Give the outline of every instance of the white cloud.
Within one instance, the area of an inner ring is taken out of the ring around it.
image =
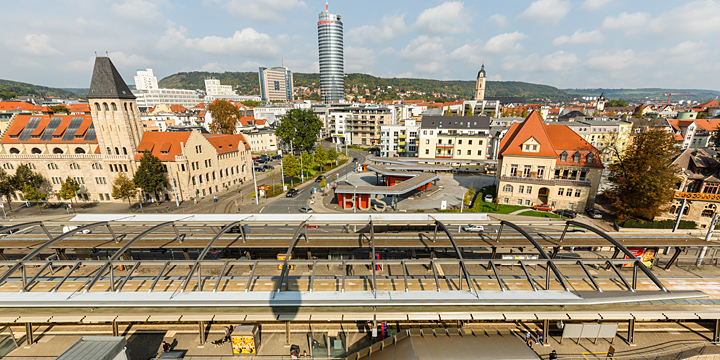
[[[491,21],[495,22],[497,26],[503,27],[507,26],[509,24],[507,19],[505,15],[499,14],[494,14],[488,19]]]
[[[306,8],[307,4],[303,1],[297,0],[231,0],[226,3],[226,7],[229,13],[235,17],[244,19],[257,21],[278,20],[284,19],[286,14],[297,10]]]
[[[377,65],[376,52],[377,51],[366,48],[360,47],[347,46],[344,48],[345,70],[346,73],[372,73],[373,68]]]
[[[413,40],[403,49],[399,53],[399,58],[415,63],[415,71],[421,73],[430,74],[434,74],[445,68],[445,62],[447,55],[443,43],[443,39],[436,37],[431,38],[425,35],[421,35]]]
[[[393,39],[399,35],[407,31],[407,27],[404,20],[404,15],[395,15],[387,16],[388,15],[381,17],[380,26],[366,25],[348,30],[347,37],[353,43],[361,44],[370,43],[379,43],[386,42]]]
[[[163,51],[176,51],[179,46],[187,50],[198,50],[202,52],[216,54],[232,54],[265,59],[275,57],[280,53],[280,49],[277,44],[278,40],[273,40],[269,35],[258,32],[252,28],[246,28],[236,32],[230,37],[207,36],[203,38],[190,38],[186,37],[187,30],[183,27],[177,28],[171,27],[158,42],[157,49]]]
[[[643,26],[647,23],[650,17],[649,13],[645,13],[639,12],[630,14],[626,12],[624,12],[615,17],[609,16],[605,18],[601,26],[606,29],[617,30],[623,30],[635,28]]]
[[[24,38],[24,42],[20,48],[20,52],[30,55],[42,56],[55,55],[59,55],[62,53],[50,45],[51,40],[49,36],[45,34],[27,34]]]
[[[650,59],[635,53],[631,48],[626,50],[616,50],[611,52],[605,51],[594,51],[590,53],[590,57],[587,62],[588,68],[592,70],[607,71],[617,71],[627,69],[636,65],[643,64],[643,66],[649,65]]]
[[[511,55],[504,58],[500,69],[507,71],[530,72],[568,71],[566,70],[579,61],[575,54],[562,51],[559,51],[552,54],[546,55],[542,57],[535,53],[528,56],[516,55]]]
[[[416,29],[422,32],[433,35],[440,34],[450,34],[468,32],[470,29],[469,25],[472,19],[464,7],[464,3],[459,1],[446,2],[436,7],[427,9],[421,12],[416,21],[415,25]]]
[[[657,35],[666,36],[702,36],[713,35],[720,31],[720,2],[712,0],[698,0],[678,7],[670,10],[660,15],[648,24],[647,31]]]
[[[499,53],[508,51],[513,50],[520,50],[522,47],[518,42],[528,37],[526,34],[516,31],[512,33],[506,33],[497,35],[489,39],[486,43],[484,47],[484,51],[491,53]]]
[[[542,24],[550,24],[555,25],[570,12],[570,1],[564,0],[537,0],[530,5],[526,10],[521,13],[518,17],[525,20],[532,21]]]
[[[554,39],[552,43],[554,46],[558,46],[566,44],[580,44],[601,43],[604,39],[603,34],[596,30],[585,32],[577,30],[570,36],[563,35]]]
[[[126,20],[147,25],[155,24],[161,14],[158,8],[158,5],[152,2],[143,0],[126,0],[120,4],[115,3],[111,5],[111,12],[125,20]]]
[[[587,0],[583,3],[582,7],[589,10],[597,10],[602,8],[615,1],[616,0]]]

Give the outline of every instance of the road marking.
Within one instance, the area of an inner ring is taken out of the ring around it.
[[[263,213],[261,212],[263,211],[265,207],[264,207],[260,209],[259,213]]]

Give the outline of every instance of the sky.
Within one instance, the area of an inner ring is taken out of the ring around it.
[[[344,25],[345,73],[359,72],[384,77],[406,77],[451,80],[474,80],[483,62],[490,80],[521,81],[551,85],[561,88],[635,88],[650,87],[720,89],[720,45],[720,0],[679,1],[675,0],[541,0],[534,1],[330,0],[330,12],[341,15]],[[136,69],[152,68],[159,79],[181,71],[257,71],[259,66],[287,66],[294,72],[318,72],[317,29],[318,14],[325,9],[325,2],[314,0],[76,0],[52,1],[26,0],[3,4],[3,35],[0,40],[0,78],[54,87],[89,87],[94,56],[108,53],[128,84],[132,84]]]

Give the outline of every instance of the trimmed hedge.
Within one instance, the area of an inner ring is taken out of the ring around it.
[[[649,221],[635,220],[625,220],[627,221],[617,223],[619,226],[627,228],[637,228],[660,229],[673,229],[675,224],[674,220]],[[693,221],[681,220],[678,229],[697,229],[697,223]]]

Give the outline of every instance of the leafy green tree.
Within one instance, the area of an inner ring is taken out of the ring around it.
[[[285,117],[281,120],[280,125],[276,127],[275,135],[286,144],[292,144],[292,146],[303,151],[310,151],[317,140],[321,129],[323,128],[323,123],[311,109],[292,109],[287,112]]]
[[[300,173],[300,162],[293,156],[286,156],[283,160],[283,171],[286,176],[290,177],[291,187],[293,186],[293,178]]]
[[[57,114],[60,113],[70,114],[70,110],[64,105],[55,105],[53,106],[49,106],[49,107],[53,112]]]
[[[275,185],[276,181],[280,179],[281,175],[280,171],[275,170],[271,170],[268,174],[267,172],[266,179],[270,180],[272,185],[271,190],[274,197],[275,191]]]
[[[464,205],[466,206],[470,206],[472,200],[475,195],[475,191],[472,185],[472,183],[470,187],[465,194],[463,201]]]
[[[720,126],[719,124],[713,133],[712,132],[711,140],[713,144],[714,147],[720,147]],[[0,193],[1,195],[1,190]]]
[[[327,154],[322,146],[318,146],[315,151],[314,155],[314,159],[317,164],[321,169],[324,164],[325,164],[327,158]]]
[[[159,201],[158,191],[162,189],[168,182],[166,169],[158,158],[146,150],[140,160],[140,164],[134,176],[133,181],[140,189],[147,193],[153,193],[157,201]]]
[[[260,102],[252,100],[245,100],[247,101],[243,101],[240,103],[248,107],[256,107],[262,104],[262,102]]]
[[[11,197],[13,193],[17,190],[13,177],[7,173],[4,169],[0,168],[0,196],[4,196],[6,199],[8,204],[9,210],[12,210],[11,203]]]
[[[304,151],[301,155],[302,162],[301,160],[302,167],[302,171],[307,175],[309,171],[313,168],[314,164],[313,156],[309,153]]]
[[[607,107],[627,107],[628,105],[628,103],[622,100],[616,99],[614,100],[610,100],[604,105]]]
[[[39,189],[47,180],[40,174],[32,170],[28,164],[22,164],[18,166],[18,167],[13,177],[14,185],[16,190],[21,190],[24,184],[28,184],[35,189]]]
[[[138,194],[138,189],[133,180],[128,177],[123,171],[114,179],[112,186],[112,196],[117,199],[126,199],[130,207],[132,205],[130,199],[134,198]]]
[[[473,107],[472,106],[467,109],[466,114],[465,116],[473,116]]]
[[[32,186],[28,183],[24,183],[22,188],[23,198],[28,201],[38,202],[46,198],[47,193],[41,192],[36,188]]]
[[[520,116],[520,117],[525,118],[528,116],[528,112],[527,108],[524,108],[521,113]]]
[[[62,182],[60,191],[58,192],[58,196],[65,200],[69,200],[72,204],[72,199],[76,197],[78,192],[81,188],[80,184],[75,180],[72,177],[68,176],[65,181]]]
[[[450,108],[449,107],[446,111],[445,109],[444,116],[453,116],[453,114]]]
[[[663,130],[650,130],[638,135],[635,139],[610,167],[610,179],[615,185],[612,189],[607,191],[608,197],[614,204],[615,209],[620,219],[635,218],[651,220],[662,212],[672,199],[674,191],[680,179],[676,175],[677,169],[673,162],[678,152],[672,135]]]
[[[212,133],[227,134],[234,134],[241,115],[238,107],[229,101],[223,100],[216,100],[208,106],[208,111],[211,113],[213,121],[209,124],[209,129]]]
[[[327,159],[332,162],[336,162],[337,165],[337,163],[336,161],[339,156],[338,152],[335,149],[331,148],[327,153]]]

